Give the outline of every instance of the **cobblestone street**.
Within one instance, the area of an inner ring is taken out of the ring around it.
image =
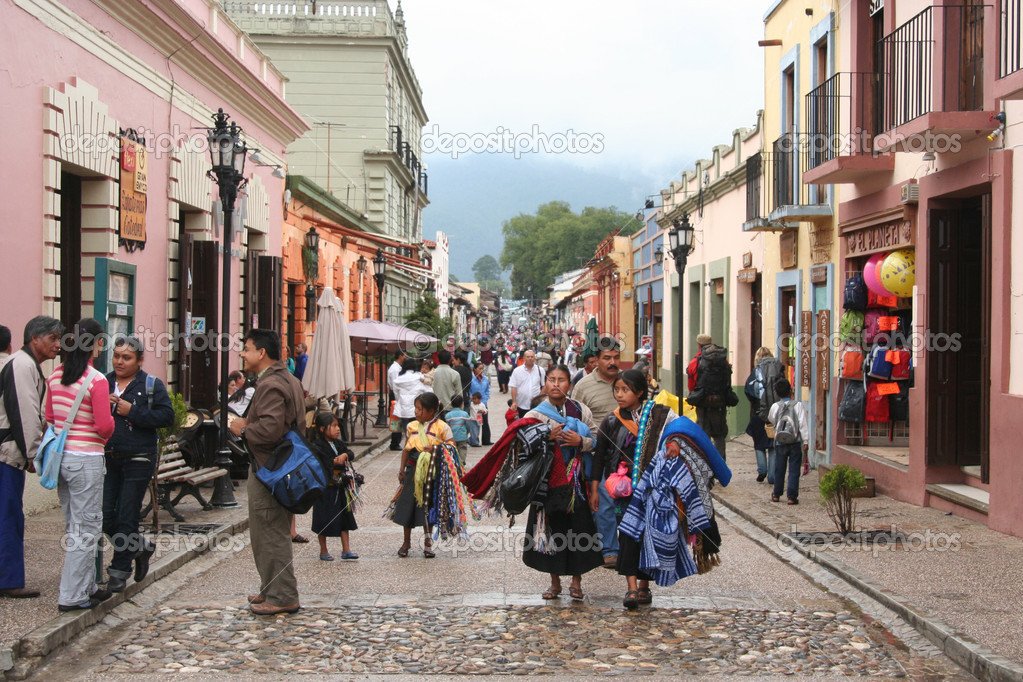
[[[422,533],[415,534],[410,559],[396,557],[402,530],[380,516],[395,490],[398,454],[383,450],[356,464],[366,478],[367,507],[358,515],[360,529],[352,533],[352,549],[361,556],[357,562],[321,562],[308,515],[299,519],[297,529],[314,541],[293,546],[303,608],[296,616],[256,617],[245,608],[245,595],[254,591],[257,579],[247,541],[225,543],[181,576],[162,581],[113,612],[96,631],[86,634],[36,673],[36,679],[159,676],[169,673],[230,674],[245,678],[307,672],[343,674],[580,674],[677,676],[681,674],[911,677],[918,679],[972,679],[908,627],[869,603],[850,600],[821,569],[800,566],[797,556],[769,551],[771,538],[724,510],[720,512],[724,563],[706,575],[688,578],[667,589],[654,586],[654,605],[629,614],[620,604],[626,583],[612,571],[597,569],[584,576],[585,602],[572,602],[566,596],[547,604],[540,597],[548,578],[525,567],[516,551],[524,526],[524,516],[510,529],[489,517],[473,527],[469,543],[439,544],[437,559],[424,560],[421,550]],[[470,449],[470,464],[484,454],[484,448]],[[340,555],[340,541],[329,539],[329,550]],[[496,413],[502,397],[495,392],[490,407]]]

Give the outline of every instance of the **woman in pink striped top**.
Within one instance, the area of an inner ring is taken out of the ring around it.
[[[47,381],[45,419],[59,431],[63,426],[82,385],[89,386],[68,433],[58,479],[58,494],[65,520],[65,557],[61,579],[58,607],[61,612],[93,608],[111,595],[105,590],[99,589],[95,582],[94,552],[102,531],[102,500],[105,470],[104,445],[114,430],[114,421],[110,408],[108,383],[103,375],[93,368],[93,361],[104,349],[104,331],[99,322],[91,318],[84,318],[74,326],[73,347],[67,348],[64,363],[56,368]]]

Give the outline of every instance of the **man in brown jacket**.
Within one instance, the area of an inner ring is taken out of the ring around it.
[[[280,357],[281,345],[279,336],[273,330],[253,329],[247,334],[241,355],[246,371],[257,376],[255,391],[251,399],[246,419],[237,419],[230,426],[232,432],[244,439],[253,462],[253,471],[265,465],[275,449],[289,431],[304,424],[304,393],[300,382],[289,372]],[[290,527],[292,515],[275,499],[269,489],[251,474],[248,480],[248,500],[251,545],[261,584],[259,592],[249,597],[250,607],[255,614],[266,615],[299,611],[298,587],[293,567],[292,540]]]

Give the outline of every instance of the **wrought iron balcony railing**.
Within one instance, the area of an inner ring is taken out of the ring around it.
[[[983,34],[985,5],[970,4],[950,6],[930,6],[882,38],[877,45],[880,85],[880,97],[877,127],[879,131],[888,131],[933,111],[977,111],[983,107]]]
[[[1021,50],[1021,41],[1023,41],[1023,0],[1002,0],[1000,30],[999,79],[1023,69],[1023,50]]]
[[[819,185],[809,185],[802,182],[802,170],[808,156],[808,135],[799,133],[787,133],[778,138],[772,145],[770,152],[761,152],[748,158],[746,167],[747,217],[745,230],[784,229],[799,221],[815,221],[831,217],[833,212],[826,187]]]

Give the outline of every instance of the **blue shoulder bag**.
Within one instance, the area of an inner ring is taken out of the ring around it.
[[[95,368],[89,367],[82,385],[79,390],[75,400],[65,420],[64,425],[59,433],[55,430],[53,425],[48,425],[36,454],[35,461],[41,484],[45,489],[51,490],[57,487],[61,463],[68,434],[82,402],[92,383]]]
[[[328,478],[325,474],[321,462],[298,432],[293,429],[287,433],[282,441],[275,449],[267,463],[255,472],[256,477],[269,489],[279,503],[294,514],[305,514],[327,487]]]

